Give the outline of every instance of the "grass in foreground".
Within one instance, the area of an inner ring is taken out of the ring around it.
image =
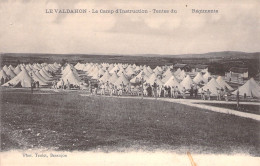
[[[259,156],[259,122],[253,120],[230,115],[212,112],[179,104],[160,101],[133,99],[126,99],[102,97],[97,96],[85,97],[79,96],[78,92],[70,93],[44,94],[30,94],[29,91],[21,90],[14,91],[2,90],[1,109],[1,150],[41,148],[60,150],[96,150],[109,151],[146,150],[171,150],[177,152],[184,153],[188,150],[194,153],[227,153],[244,152]]]

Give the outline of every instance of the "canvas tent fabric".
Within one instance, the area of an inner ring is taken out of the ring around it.
[[[7,68],[9,69],[6,71],[6,74],[12,78],[14,78],[16,75],[11,68]]]
[[[45,82],[46,83],[49,81],[43,77],[39,72],[40,71],[35,71],[35,73],[37,76],[39,78]]]
[[[18,75],[21,71],[20,67],[19,66],[15,66],[17,67],[13,70],[16,75]]]
[[[131,82],[123,75],[122,75],[115,81],[114,85],[118,86],[122,84],[123,83],[125,85],[129,84]]]
[[[111,77],[110,77],[108,81],[111,83],[115,83],[116,81],[119,77],[116,72],[114,72]]]
[[[217,82],[215,78],[212,78],[208,83],[201,88],[199,89],[199,93],[201,93],[202,89],[205,91],[207,91],[208,88],[211,93],[210,95],[212,96],[216,96],[218,94],[217,91],[219,89],[221,89],[221,87]]]
[[[208,72],[206,72],[203,76],[203,80],[206,84],[208,81],[210,77],[211,79],[211,74]]]
[[[192,79],[191,79],[189,75],[187,75],[180,84],[184,87],[186,88],[184,89],[191,89],[191,87],[194,83]]]
[[[111,76],[108,71],[106,71],[103,76],[99,79],[99,81],[106,82],[108,81]]]
[[[38,81],[40,86],[43,86],[48,84],[45,82],[36,75],[34,71],[31,71],[30,74],[32,78],[34,81]]]
[[[19,84],[20,82],[21,84],[21,86],[24,87],[31,87],[32,79],[25,69],[23,69],[19,74],[12,79],[6,83],[1,86],[15,86]]]
[[[204,83],[204,79],[201,73],[200,72],[198,73],[197,74],[193,79],[194,83],[198,84],[202,82],[203,81]]]
[[[81,84],[81,80],[78,80],[73,71],[71,71],[64,77],[62,77],[60,81],[57,83],[58,86],[62,85],[62,81],[61,81],[62,79],[65,85],[66,83],[67,85],[67,81],[69,81],[69,84],[76,85],[80,86]]]
[[[243,85],[238,88],[239,92],[239,95],[243,96],[245,94],[249,97],[260,98],[260,87],[252,77],[250,80],[249,80]],[[232,94],[236,95],[237,94],[237,90],[232,93]]]
[[[226,83],[221,76],[218,76],[217,80],[216,78],[217,83],[221,86],[221,88],[225,89],[226,87],[228,90],[232,90],[230,91],[234,90],[231,86]]]
[[[9,68],[5,65],[2,69],[3,70],[6,72],[8,69]]]
[[[183,89],[182,85],[179,84],[179,83],[173,75],[164,85],[165,86],[176,87],[177,86],[179,91],[181,91]]]
[[[9,76],[4,72],[6,71],[2,70],[0,72],[0,79],[3,77],[5,79]]]

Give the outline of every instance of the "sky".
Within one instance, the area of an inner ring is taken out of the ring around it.
[[[5,53],[29,53],[82,54],[157,54],[192,54],[223,51],[260,52],[260,0],[249,0],[245,1],[239,0],[214,0],[214,2],[203,0],[180,0],[176,1],[164,0],[157,1],[153,0],[148,1],[126,0],[97,0],[95,1],[87,0],[0,0],[0,52]],[[173,9],[177,10],[177,14],[156,14],[152,13],[144,14],[96,14],[92,13],[78,14],[50,14],[46,13],[46,9],[85,9],[89,10],[96,9],[145,9],[149,10],[156,9]],[[217,13],[205,14],[196,14],[191,12],[192,9],[214,9],[220,11]]]

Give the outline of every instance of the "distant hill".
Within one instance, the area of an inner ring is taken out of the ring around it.
[[[125,56],[133,56],[150,57],[154,57],[159,58],[157,57],[176,58],[184,58],[182,59],[189,58],[226,58],[231,59],[229,58],[240,59],[255,59],[260,57],[260,52],[251,53],[232,51],[224,51],[222,52],[212,52],[200,54],[188,54],[172,55],[168,54],[164,55],[160,54],[58,54],[38,53],[0,53],[0,56],[6,56],[4,55],[11,56],[42,56],[42,58],[46,58],[52,56],[59,56],[68,57],[77,56],[82,58],[92,56],[90,57],[94,56],[98,57],[111,56],[106,58]]]
[[[259,58],[260,56],[260,52],[250,53],[243,52],[231,51],[225,51],[221,52],[212,52],[200,54],[189,54],[171,55],[160,55],[160,56],[164,57],[175,58],[230,58],[247,59],[252,59]],[[147,54],[143,55],[138,55],[141,56],[148,56],[152,57],[157,56],[159,55],[154,54],[149,55]]]

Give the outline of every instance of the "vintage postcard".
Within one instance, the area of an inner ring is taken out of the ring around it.
[[[0,125],[1,129],[0,166],[26,166],[33,165],[50,166],[63,165],[96,166],[135,165],[192,166],[225,165],[230,166],[259,165],[260,161],[260,64],[260,4],[259,0],[237,1],[216,0],[212,1],[202,0],[142,0],[0,0],[0,7]]]

